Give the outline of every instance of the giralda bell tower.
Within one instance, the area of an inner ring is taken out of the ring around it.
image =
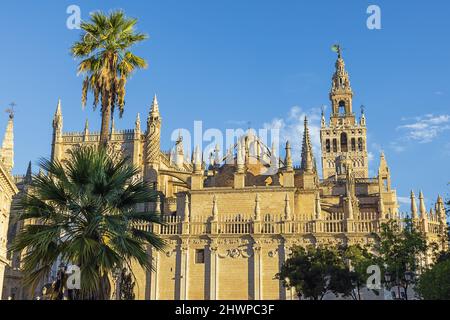
[[[332,86],[330,94],[330,98],[332,107],[329,125],[326,122],[324,113],[322,111],[321,129],[320,133],[321,141],[323,178],[327,179],[334,176],[340,176],[344,178],[346,169],[351,164],[353,174],[355,178],[368,178],[368,158],[366,140],[366,122],[363,107],[361,109],[361,116],[358,122],[352,108],[352,104],[353,92],[351,88],[348,72],[345,69],[345,63],[342,57],[340,46],[333,46],[338,55],[335,67],[336,69],[332,79]]]

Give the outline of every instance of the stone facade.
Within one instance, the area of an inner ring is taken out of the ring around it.
[[[286,142],[284,159],[279,159],[274,149],[270,149],[251,131],[240,138],[221,157],[218,148],[211,154],[208,166],[197,146],[190,161],[186,161],[181,135],[177,142],[173,152],[162,152],[160,146],[162,123],[158,101],[155,95],[147,118],[145,131],[141,129],[140,114],[137,115],[134,129],[118,131],[112,126],[108,152],[116,158],[126,156],[140,171],[136,177],[150,184],[159,194],[157,202],[142,203],[137,210],[161,213],[164,225],[139,225],[142,229],[151,230],[161,236],[168,244],[163,251],[149,250],[154,268],[152,272],[143,271],[138,265],[133,267],[136,278],[136,298],[142,299],[295,299],[295,293],[285,289],[275,277],[293,245],[374,244],[381,224],[391,218],[400,219],[396,191],[391,187],[390,171],[384,153],[381,157],[377,176],[369,178],[365,117],[363,112],[358,122],[352,108],[353,94],[344,61],[339,52],[330,95],[332,106],[329,124],[322,114],[321,151],[323,179],[319,178],[316,161],[313,153],[306,118],[302,147],[302,162],[297,168],[293,165],[290,142]],[[53,121],[52,158],[65,162],[69,150],[80,145],[97,145],[100,137],[99,132],[90,132],[87,121],[83,132],[64,133],[62,107],[59,101]],[[413,193],[411,199],[412,216],[431,242],[436,242],[442,247],[448,246],[444,236],[447,227],[443,200],[439,197],[435,207],[428,213],[421,193],[419,211]]]

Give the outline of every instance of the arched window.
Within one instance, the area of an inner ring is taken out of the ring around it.
[[[328,152],[328,154],[331,150],[330,140],[328,139],[326,139],[326,152]]]
[[[333,152],[337,152],[337,140],[335,139],[333,139]]]
[[[363,151],[364,149],[364,142],[362,138],[358,138],[358,149],[359,151]]]
[[[341,152],[347,152],[348,150],[347,135],[344,131],[343,134],[342,132],[340,138],[341,148]]]
[[[351,141],[351,149],[352,151],[356,151],[356,142],[355,138],[352,138]]]
[[[346,112],[346,106],[345,101],[342,101],[342,99],[339,103],[339,114],[344,115]]]

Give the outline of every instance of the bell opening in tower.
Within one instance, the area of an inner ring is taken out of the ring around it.
[[[339,115],[345,115],[346,113],[346,105],[344,101],[340,101],[339,103],[338,110]]]

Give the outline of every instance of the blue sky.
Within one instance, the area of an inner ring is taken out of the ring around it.
[[[297,130],[303,114],[310,114],[312,131],[316,130],[318,111],[321,105],[329,105],[328,97],[335,58],[329,47],[336,42],[341,43],[355,96],[354,107],[365,104],[368,129],[368,145],[373,159],[370,164],[372,174],[376,172],[380,150],[384,150],[392,172],[392,182],[400,197],[407,197],[410,189],[423,190],[430,205],[440,193],[448,197],[450,175],[450,42],[448,36],[450,28],[450,3],[446,1],[391,1],[236,1],[61,1],[10,1],[1,4],[0,18],[2,46],[0,64],[0,106],[5,109],[12,100],[18,104],[15,122],[15,174],[24,173],[29,160],[36,162],[39,158],[50,154],[51,122],[58,97],[62,99],[65,131],[81,131],[88,117],[91,129],[99,129],[100,115],[88,108],[83,111],[80,104],[81,78],[76,76],[76,62],[69,56],[69,47],[79,36],[79,30],[70,30],[66,27],[67,7],[73,4],[80,6],[83,19],[87,19],[90,11],[123,8],[128,15],[139,18],[138,29],[149,34],[151,39],[135,48],[135,52],[149,60],[149,68],[134,75],[128,84],[125,116],[116,120],[116,128],[132,128],[137,111],[145,118],[154,93],[157,92],[163,119],[163,150],[171,147],[170,135],[177,128],[192,129],[194,120],[203,120],[203,127],[224,129],[249,122],[256,128],[278,124],[294,146],[301,144],[301,133]],[[380,5],[382,16],[382,30],[369,30],[366,26],[368,4]],[[7,117],[5,113],[0,119],[1,131],[6,126]]]

